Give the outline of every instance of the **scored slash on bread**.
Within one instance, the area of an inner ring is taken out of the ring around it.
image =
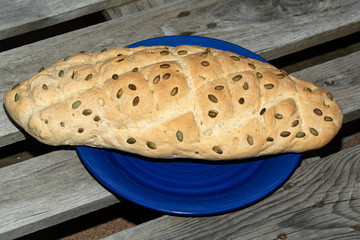
[[[295,78],[267,63],[255,60],[226,51],[189,45],[175,47],[157,46],[152,47],[116,48],[93,53],[80,53],[59,60],[26,81],[11,88],[4,96],[4,104],[11,117],[32,136],[44,143],[52,145],[84,145],[103,148],[111,148],[156,158],[191,158],[215,160],[220,159],[238,159],[287,152],[302,152],[322,147],[330,141],[338,132],[342,124],[343,115],[339,105],[330,93],[308,82]]]

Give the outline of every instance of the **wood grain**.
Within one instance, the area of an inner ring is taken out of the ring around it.
[[[88,0],[84,1],[68,0],[54,0],[50,1],[38,0],[33,0],[30,2],[24,1],[2,0],[0,6],[0,40],[49,26],[66,21],[92,13],[103,10],[103,9],[132,1],[133,0]]]
[[[358,146],[344,150],[323,159],[317,158],[306,159],[284,186],[270,196],[258,203],[249,207],[230,213],[216,216],[200,217],[180,217],[167,215],[134,227],[118,233],[105,239],[188,239],[278,239],[279,234],[284,234],[289,239],[359,239],[360,213],[360,144]]]
[[[62,150],[46,154],[20,163],[5,167],[0,168],[0,211],[1,215],[0,222],[0,239],[12,239],[65,221],[108,206],[118,202],[118,199],[96,182],[86,170],[80,161],[75,151],[71,150]]]

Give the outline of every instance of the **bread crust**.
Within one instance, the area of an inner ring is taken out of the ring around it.
[[[116,48],[94,53],[80,53],[57,61],[52,65],[25,81],[8,90],[4,96],[4,104],[11,117],[32,136],[44,143],[52,145],[84,145],[102,148],[111,148],[155,158],[192,158],[213,160],[238,159],[288,152],[302,152],[323,147],[338,133],[342,123],[343,117],[341,108],[331,94],[309,82],[295,78],[267,63],[244,57],[230,52],[195,46],[183,45],[176,47],[161,46],[129,48]]]

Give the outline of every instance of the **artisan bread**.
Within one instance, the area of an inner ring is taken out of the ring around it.
[[[26,81],[16,85],[6,92],[4,99],[5,107],[12,118],[31,135],[43,143],[54,145],[84,145],[102,148],[110,148],[155,158],[192,158],[213,160],[226,159],[240,159],[264,155],[288,152],[302,152],[322,147],[330,141],[340,129],[343,117],[341,108],[330,93],[308,82],[295,78],[267,63],[255,60],[226,51],[195,46],[183,45],[176,47],[159,46],[130,48],[124,47],[89,53],[82,52],[59,60]]]

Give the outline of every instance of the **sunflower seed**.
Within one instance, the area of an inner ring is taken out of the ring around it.
[[[45,84],[43,84],[42,87],[43,90],[48,90],[48,86]]]
[[[246,81],[243,85],[243,89],[246,90],[250,89],[249,88],[249,85]]]
[[[200,54],[200,57],[205,58],[207,57],[208,53],[209,52],[204,52]]]
[[[224,86],[220,85],[218,85],[213,88],[216,90],[223,90],[224,88]]]
[[[160,54],[160,55],[164,56],[169,54],[169,51],[163,50],[165,51],[161,51]]]
[[[138,88],[133,84],[129,84],[128,87],[129,89],[134,91]]]
[[[328,98],[332,101],[333,101],[333,97],[331,93],[330,92],[326,92],[328,93],[326,94]]]
[[[275,113],[274,116],[276,119],[283,119],[283,115],[279,113]]]
[[[93,75],[92,74],[88,74],[85,78],[86,81],[88,81],[92,79]]]
[[[103,99],[102,98],[98,98],[97,101],[98,102],[100,106],[104,106],[104,102],[105,103]]]
[[[256,72],[256,77],[259,81],[262,77],[263,79],[263,76],[260,72]]]
[[[277,74],[274,76],[278,79],[283,79],[285,76],[285,74],[281,73]]]
[[[82,128],[78,128],[78,133],[83,133],[84,131],[84,129]]]
[[[119,75],[117,74],[113,74],[112,77],[113,80],[115,80],[119,79]]]
[[[167,73],[163,75],[162,79],[167,80],[170,78],[171,74],[169,73]]]
[[[240,104],[244,104],[245,100],[244,98],[240,98],[239,101]]]
[[[273,142],[275,140],[271,137],[267,137],[266,141],[271,142]]]
[[[14,101],[16,102],[19,101],[20,97],[20,96],[17,92],[14,97]]]
[[[163,69],[170,68],[170,64],[161,64],[160,67],[161,68]]]
[[[59,77],[63,77],[64,75],[64,71],[62,70],[60,70],[58,74]]]
[[[183,55],[187,54],[187,51],[185,50],[181,50],[177,52],[178,54],[179,55]]]
[[[248,63],[248,65],[251,69],[255,69],[256,68],[254,64],[250,63]]]
[[[260,115],[263,115],[265,113],[266,109],[267,108],[263,108],[260,112]]]
[[[311,92],[313,91],[309,88],[307,87],[306,87],[304,87],[304,91]]]
[[[72,79],[76,79],[78,75],[78,71],[76,70],[74,70],[71,77]]]
[[[239,61],[241,59],[239,57],[235,56],[230,56],[231,59],[235,61]]]
[[[293,127],[295,127],[299,124],[299,120],[294,120],[291,125]]]

